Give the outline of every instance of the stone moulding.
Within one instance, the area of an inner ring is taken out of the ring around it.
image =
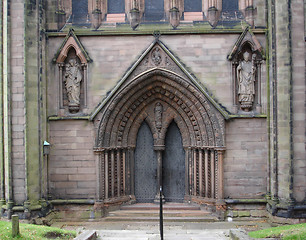
[[[79,58],[82,64],[87,64],[92,61],[89,56],[81,42],[80,42],[73,29],[70,29],[69,33],[66,36],[61,46],[53,59],[53,62],[56,63],[64,63],[64,62],[67,57],[68,53],[72,46],[75,49],[76,53],[76,54]]]

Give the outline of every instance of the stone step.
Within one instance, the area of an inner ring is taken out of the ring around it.
[[[113,216],[109,216],[105,218],[104,217],[104,221],[109,222],[159,222],[159,216]],[[163,219],[164,222],[214,222],[218,221],[217,217],[210,216],[198,217],[200,216],[192,217],[172,217],[164,216]]]
[[[197,240],[206,240],[210,239],[219,240],[228,240],[228,230],[224,230],[220,229],[216,230],[199,230],[201,231],[194,230],[188,231],[190,230],[177,230],[173,231],[164,229],[164,239],[171,240],[190,240],[188,239]],[[135,231],[127,230],[116,231],[110,230],[99,230],[98,233],[99,237],[104,240],[119,240],[123,239],[128,240],[160,240],[159,230],[149,230],[145,231],[139,230],[133,230]]]
[[[163,205],[163,218],[165,222],[213,222],[218,220],[210,211],[203,210],[197,205],[193,204],[175,203],[167,203]],[[123,222],[127,221],[134,222],[159,222],[159,205],[150,203],[139,203],[137,204],[122,206],[120,210],[116,211],[109,212],[108,216],[103,220],[108,221],[113,221],[117,222],[119,221]]]
[[[163,211],[163,216],[172,217],[194,217],[208,216],[211,214],[210,213],[206,211],[192,210],[185,211],[181,211],[173,210],[175,211],[165,210],[167,211]],[[111,216],[155,216],[159,216],[159,211],[155,210],[145,210],[147,211],[139,210],[123,210],[119,211],[114,211],[109,213],[108,215]]]
[[[163,210],[181,210],[179,211],[186,210],[201,210],[199,206],[197,205],[186,204],[176,203],[167,203],[163,205]],[[126,205],[121,207],[120,209],[123,210],[159,210],[160,206],[157,204],[147,203],[143,203],[145,204],[140,204]]]

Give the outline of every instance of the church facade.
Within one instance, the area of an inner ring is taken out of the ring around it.
[[[58,211],[57,218],[77,217],[86,219],[103,217],[107,211],[125,204],[159,202],[161,188],[165,202],[196,203],[208,207],[222,219],[226,217],[254,218],[263,217],[301,219],[306,217],[305,104],[305,6],[302,1],[242,0],[229,1],[183,0],[84,0],[80,1],[42,0],[27,1],[3,0],[1,4],[1,28],[0,137],[1,215],[8,217],[15,213],[24,218],[47,215],[51,209]],[[72,213],[74,208],[83,214]]]

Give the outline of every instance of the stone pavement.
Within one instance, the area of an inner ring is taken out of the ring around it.
[[[222,222],[200,223],[183,223],[177,222],[164,224],[164,240],[209,240],[207,239],[216,240],[227,240],[231,239],[229,235],[230,229],[243,229],[249,231],[270,227],[270,225],[264,221],[253,221],[251,222]],[[159,231],[159,225],[155,222],[135,222],[131,223],[127,222],[110,222],[101,221],[97,222],[75,222],[55,223],[53,226],[59,227],[80,232],[87,230],[96,230],[101,240],[123,240],[121,239],[130,240],[160,240]]]

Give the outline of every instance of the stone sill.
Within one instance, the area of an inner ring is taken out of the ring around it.
[[[267,200],[265,199],[225,199],[225,202],[228,204],[266,204],[267,202]]]
[[[65,37],[68,33],[71,27],[73,28],[77,36],[105,36],[128,35],[152,35],[154,32],[159,31],[161,35],[173,35],[196,34],[241,34],[248,25],[239,23],[235,25],[231,28],[220,26],[214,29],[206,22],[199,22],[201,23],[187,24],[181,23],[177,29],[173,30],[171,26],[167,24],[143,24],[138,27],[135,31],[132,30],[129,24],[118,24],[114,27],[110,28],[103,25],[97,30],[94,30],[90,28],[86,29],[75,26],[66,27],[62,32],[55,31],[46,31],[45,34],[49,37]],[[266,34],[267,30],[265,27],[260,27],[251,29],[254,34]]]

